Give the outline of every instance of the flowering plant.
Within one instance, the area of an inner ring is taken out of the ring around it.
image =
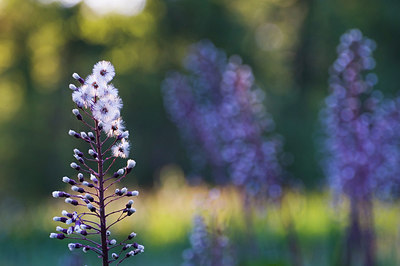
[[[69,166],[78,171],[77,179],[63,177],[62,181],[70,185],[73,193],[69,193],[62,191],[54,191],[52,194],[54,198],[65,198],[66,203],[77,207],[76,211],[69,211],[63,210],[61,217],[54,217],[53,220],[65,224],[67,228],[57,226],[58,233],[51,233],[49,238],[80,240],[84,243],[69,243],[67,247],[71,250],[82,248],[83,252],[94,251],[102,260],[104,266],[116,261],[120,263],[127,258],[138,254],[144,251],[144,246],[137,243],[128,243],[137,235],[133,232],[118,244],[116,239],[112,239],[110,230],[115,224],[136,212],[132,207],[133,200],[127,201],[124,207],[107,213],[106,208],[111,203],[118,200],[139,195],[138,191],[128,191],[127,188],[117,189],[111,193],[110,192],[114,185],[122,180],[135,167],[136,161],[129,159],[126,166],[112,173],[111,169],[118,157],[127,158],[129,154],[130,144],[128,140],[129,132],[125,130],[125,126],[120,114],[122,106],[122,101],[118,94],[118,90],[109,82],[113,79],[115,72],[113,65],[106,61],[101,61],[94,65],[93,73],[85,79],[81,78],[76,72],[72,76],[81,84],[80,88],[70,83],[69,88],[73,90],[72,97],[77,106],[72,112],[78,120],[82,122],[90,131],[79,133],[73,130],[69,130],[69,135],[86,142],[90,147],[86,155],[78,149],[74,149],[74,156],[77,162],[72,162]],[[100,235],[100,242],[90,239],[90,235]],[[109,252],[113,249],[120,249],[112,253],[110,259]]]

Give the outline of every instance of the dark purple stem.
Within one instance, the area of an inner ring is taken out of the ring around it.
[[[107,266],[109,265],[107,241],[106,228],[106,220],[104,200],[104,183],[103,176],[104,178],[103,169],[103,162],[102,158],[103,156],[101,148],[101,144],[100,135],[101,133],[98,127],[98,121],[95,121],[96,144],[97,151],[98,157],[98,167],[99,189],[99,202],[100,222],[100,226],[101,242],[102,250],[103,266]]]

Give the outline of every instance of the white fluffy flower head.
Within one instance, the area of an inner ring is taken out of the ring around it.
[[[130,146],[129,142],[127,140],[123,139],[122,139],[120,143],[116,145],[113,146],[111,150],[114,157],[117,157],[126,158],[129,156]]]
[[[99,80],[103,80],[106,82],[110,82],[113,78],[115,75],[115,71],[114,67],[110,62],[106,61],[100,61],[94,65],[93,72],[93,73],[96,77]]]

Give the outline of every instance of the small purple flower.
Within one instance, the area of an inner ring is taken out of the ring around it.
[[[230,248],[229,239],[222,234],[222,230],[214,226],[207,225],[203,216],[195,215],[193,219],[193,227],[190,236],[190,240],[191,248],[184,250],[183,254],[182,254],[184,261],[182,265],[187,266],[215,265],[228,266],[236,265],[235,264]]]

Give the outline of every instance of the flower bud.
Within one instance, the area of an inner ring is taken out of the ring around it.
[[[123,246],[122,250],[124,251],[129,248],[131,248],[132,244],[127,244]],[[136,235],[136,234],[135,233],[135,235]]]
[[[64,239],[65,237],[65,235],[63,234],[51,233],[50,236],[50,238]]]
[[[88,152],[88,154],[94,157],[95,158],[99,157],[98,156],[98,155],[93,149],[89,149]]]
[[[130,159],[127,161],[127,167],[126,165],[127,171],[128,174],[131,170],[132,169],[135,167],[136,163],[134,160]]]
[[[78,165],[74,162],[73,161],[70,165],[70,167],[79,171],[80,170],[80,166]]]
[[[65,197],[70,197],[70,194],[67,193],[62,191],[54,191],[53,193],[52,191],[52,195],[54,198]]]
[[[78,149],[75,148],[73,151],[75,152],[73,153],[79,156],[79,157],[83,157],[83,153]]]
[[[89,204],[88,202],[87,207],[91,212],[95,212],[96,210],[96,209],[90,202]]]
[[[88,137],[86,133],[85,132],[81,132],[80,134],[82,138],[87,139]]]
[[[83,158],[79,156],[76,154],[74,154],[74,157],[78,162],[83,163],[84,163],[84,162]]]
[[[108,229],[106,232],[107,237],[108,236],[112,235],[111,234],[111,233]]]
[[[79,133],[78,133],[73,130],[69,130],[68,134],[71,136],[73,136],[77,138],[80,138],[81,137]]]
[[[95,139],[95,137],[93,133],[92,132],[88,132],[88,136],[93,142]]]
[[[122,196],[122,191],[121,193],[120,189],[116,189],[115,192],[116,195]]]
[[[94,186],[94,185],[86,181],[84,181],[83,180],[82,185],[86,186],[90,188],[93,188]]]
[[[133,200],[129,200],[127,204],[126,205],[127,210],[128,209],[131,208],[131,207],[134,202]]]
[[[78,177],[79,182],[83,182],[84,181],[84,177],[82,173],[78,173],[77,177]]]
[[[136,237],[136,234],[137,233],[133,232],[129,234],[128,239],[130,240],[135,237]]]
[[[59,217],[55,216],[57,217],[53,217],[53,221],[57,221],[65,223],[67,220],[67,218],[63,217]]]
[[[119,169],[118,171],[113,174],[114,179],[115,178],[119,177],[119,176],[124,174],[124,169]]]
[[[114,260],[115,258],[115,260],[119,258],[119,255],[115,253],[111,253],[113,254],[111,255]]]
[[[69,84],[69,88],[74,91],[78,90],[78,88],[73,84]]]
[[[127,210],[127,215],[130,216],[137,211],[136,210],[135,208],[130,208],[128,209]]]
[[[85,198],[91,202],[95,201],[94,200],[94,198],[89,194],[85,194]]]
[[[86,191],[82,188],[77,186],[72,186],[71,189],[76,192],[83,193]]]
[[[138,196],[139,194],[139,192],[137,191],[128,191],[126,194],[126,196]]]
[[[67,233],[67,229],[65,229],[59,226],[57,226],[56,228],[56,232],[57,231],[61,232],[65,234]]]
[[[127,192],[127,188],[125,187],[123,188],[122,188],[120,192],[123,194],[125,194]]]
[[[71,185],[75,185],[77,183],[72,179],[71,179],[66,176],[65,175],[62,179],[63,182],[66,183],[67,183]]]
[[[81,78],[77,73],[73,73],[72,77],[82,84],[82,86],[85,82],[84,79]]]
[[[98,181],[95,175],[91,174],[90,177],[90,178],[93,182],[97,184],[98,182]]]
[[[72,112],[76,117],[78,120],[82,120],[82,116],[79,111],[78,109],[73,109]]]
[[[113,239],[112,240],[111,239],[109,243],[110,245],[114,245],[118,242],[114,239]]]
[[[78,201],[75,200],[70,198],[66,198],[65,201],[65,202],[73,205],[76,206],[78,205]]]

